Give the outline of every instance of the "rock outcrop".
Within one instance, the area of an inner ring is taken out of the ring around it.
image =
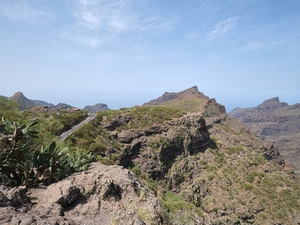
[[[138,225],[155,224],[167,224],[165,212],[152,191],[151,191],[143,184],[130,171],[119,166],[106,166],[99,163],[93,163],[87,171],[75,174],[59,182],[46,187],[40,187],[27,190],[21,187],[15,188],[9,188],[4,185],[0,185],[0,224],[5,224],[9,225],[14,224],[42,224],[73,225],[85,224],[89,225],[98,224],[134,224]]]
[[[143,128],[124,130],[119,132],[115,130],[110,133],[128,150],[129,154],[124,156],[121,163],[125,166],[129,166],[132,163],[139,165],[143,171],[147,173],[150,177],[155,179],[163,176],[167,173],[175,159],[179,156],[184,156],[186,157],[192,155],[201,151],[209,146],[212,142],[209,136],[203,115],[200,113],[188,113],[182,117],[160,125],[149,126]],[[111,121],[103,120],[101,124],[105,127],[113,127],[111,126],[117,122]],[[118,121],[126,121],[126,119],[121,119],[118,117]],[[118,126],[122,126],[121,122]]]

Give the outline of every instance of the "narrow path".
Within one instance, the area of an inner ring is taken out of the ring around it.
[[[59,141],[61,142],[63,141],[70,135],[83,125],[86,124],[92,120],[96,117],[96,114],[89,113],[87,118],[85,120],[74,126],[69,130],[60,135],[60,137]]]

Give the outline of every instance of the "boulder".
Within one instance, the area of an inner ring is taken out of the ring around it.
[[[142,184],[136,176],[128,170],[118,166],[108,166],[97,163],[93,163],[87,171],[74,174],[59,182],[46,187],[31,188],[26,193],[26,189],[21,187],[16,188],[0,187],[0,224],[21,224],[36,224],[66,224],[70,225],[81,224],[146,224],[168,224],[164,210],[152,191]]]

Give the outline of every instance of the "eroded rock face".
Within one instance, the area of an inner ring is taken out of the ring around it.
[[[11,189],[4,186],[0,186],[0,224],[20,224],[21,220],[25,224],[94,224],[167,224],[165,213],[157,199],[151,191],[145,186],[128,170],[118,166],[106,166],[99,163],[94,163],[87,171],[73,175],[59,182],[43,188],[41,187],[28,190],[27,194],[25,189],[20,187]]]
[[[212,143],[209,136],[204,118],[202,113],[198,112],[196,113],[188,113],[182,117],[163,124],[143,128],[117,131],[116,130],[112,131],[112,135],[128,149],[128,153],[127,157],[124,157],[121,163],[125,166],[132,162],[140,167],[142,171],[147,173],[150,177],[154,178],[163,177],[178,156],[186,156],[193,155]],[[124,121],[121,116],[119,116],[119,121]]]

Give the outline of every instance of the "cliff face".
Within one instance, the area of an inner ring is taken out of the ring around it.
[[[179,99],[176,93],[178,102],[171,98],[161,101],[160,105],[150,105],[115,111],[103,112],[99,114],[90,126],[76,132],[68,141],[99,153],[101,162],[109,164],[119,164],[130,169],[150,188],[154,191],[166,211],[171,224],[296,224],[300,222],[299,211],[300,204],[299,200],[300,188],[299,183],[290,167],[286,166],[276,147],[267,145],[252,135],[250,131],[237,120],[227,117],[224,106],[220,105],[213,99],[206,98],[197,99],[194,103],[198,108],[198,112],[186,112],[186,107],[182,112],[181,108],[184,98]],[[88,142],[83,136],[92,137]],[[173,107],[165,107],[171,103]]]
[[[256,107],[252,108],[245,108],[247,109],[238,108],[229,113],[229,116],[239,119],[242,122],[251,130],[251,132],[261,139],[277,146],[281,154],[284,158],[286,162],[295,168],[295,172],[299,174],[300,172],[300,150],[299,146],[300,130],[300,104],[290,105],[284,102],[280,102],[278,97],[276,97],[265,101],[261,104]]]

